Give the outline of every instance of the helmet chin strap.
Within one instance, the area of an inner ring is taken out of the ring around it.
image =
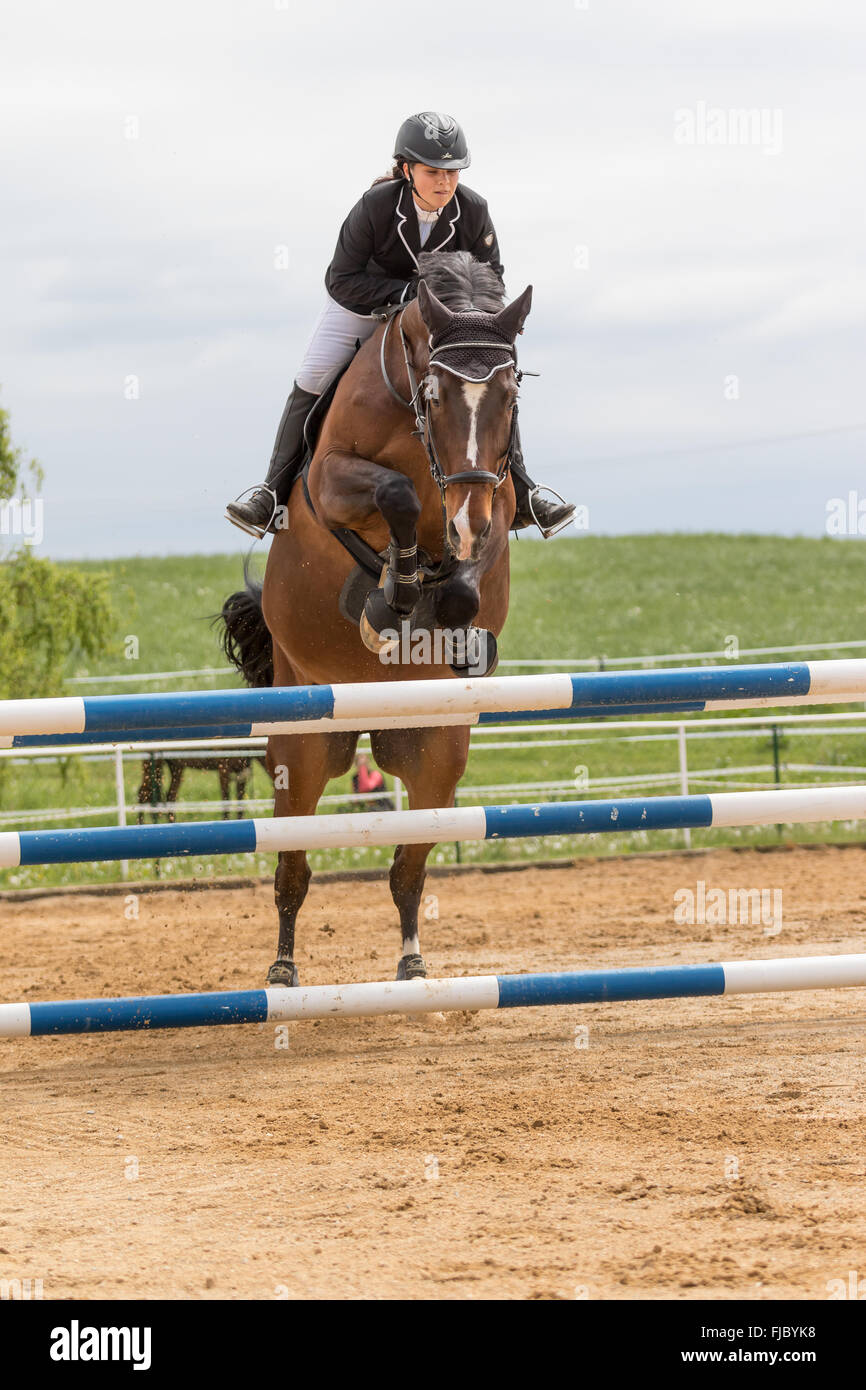
[[[424,210],[431,212],[438,210],[431,205],[430,206],[419,192],[415,183],[412,171],[412,164],[408,161],[404,161],[405,168],[408,172],[407,179],[411,191],[413,195],[420,203],[424,204]]]

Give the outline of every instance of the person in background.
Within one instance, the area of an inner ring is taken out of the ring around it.
[[[357,754],[355,760],[355,771],[352,778],[353,792],[357,795],[366,795],[371,799],[366,803],[356,803],[355,810],[382,810],[393,809],[393,799],[377,794],[385,792],[385,781],[382,773],[377,767],[371,767],[367,754]]]

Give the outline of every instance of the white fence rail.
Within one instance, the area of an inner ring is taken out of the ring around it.
[[[586,658],[567,657],[560,659],[551,658],[501,659],[498,667],[505,669],[542,669],[551,671],[600,670],[620,668],[641,668],[668,662],[676,664],[707,660],[737,662],[746,657],[777,655],[801,656],[807,654],[849,651],[866,649],[866,640],[842,640],[844,641],[794,645],[739,648],[734,652],[726,650],[668,653],[641,656],[609,657],[603,654]],[[146,673],[126,672],[110,675],[84,675],[65,678],[64,684],[76,686],[129,683],[138,684],[196,677],[220,678],[237,680],[238,673],[232,666],[221,666]]]
[[[815,778],[863,775],[866,768],[844,764],[794,762],[689,769],[687,753],[688,740],[750,738],[775,726],[798,738],[855,735],[866,736],[866,724],[862,711],[835,713],[769,714],[683,719],[631,719],[579,722],[549,726],[535,724],[473,727],[470,733],[472,753],[503,751],[539,752],[551,747],[583,747],[611,742],[667,741],[677,743],[677,767],[671,771],[523,783],[469,784],[457,793],[465,800],[482,796],[498,800],[573,795],[576,789],[592,794],[635,792],[638,788],[677,784],[681,794],[688,795],[691,786],[775,786],[779,770]],[[0,812],[0,826],[114,817],[121,826],[140,813],[147,816],[171,813],[182,817],[213,813],[266,812],[273,806],[271,797],[228,802],[214,800],[151,804],[126,801],[124,763],[133,762],[140,768],[151,752],[177,758],[193,751],[207,758],[260,755],[268,740],[194,739],[164,745],[158,742],[67,746],[0,750],[0,756],[15,763],[64,761],[75,756],[90,762],[113,761],[116,796],[114,804],[84,808],[41,808],[37,810]],[[403,789],[395,778],[393,789],[380,793],[336,793],[321,798],[323,807],[389,799],[399,811],[403,803]],[[739,777],[773,776],[770,782],[736,782]],[[358,745],[367,747],[370,736],[362,735]],[[122,878],[128,877],[128,864],[121,863]],[[682,831],[686,845],[690,844],[690,831]],[[816,785],[814,780],[795,785]],[[555,731],[558,738],[544,736]]]

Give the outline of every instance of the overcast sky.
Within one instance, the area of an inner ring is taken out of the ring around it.
[[[440,0],[427,8],[391,0],[172,0],[84,0],[76,5],[5,0],[1,43],[0,386],[16,440],[45,465],[45,546],[56,557],[245,549],[245,538],[221,518],[224,502],[265,472],[279,415],[325,292],[321,281],[345,213],[388,163],[395,131],[406,113],[427,108],[453,113],[467,129],[473,160],[465,181],[487,196],[500,238],[509,296],[534,283],[534,307],[520,346],[523,366],[543,373],[523,386],[522,417],[526,462],[535,476],[588,507],[594,533],[678,529],[823,534],[828,499],[866,488],[864,171],[866,12],[861,0],[587,0]],[[748,132],[729,113],[747,108],[761,117]],[[275,247],[288,246],[288,269],[275,269]],[[128,378],[139,379],[139,399],[125,399]]]

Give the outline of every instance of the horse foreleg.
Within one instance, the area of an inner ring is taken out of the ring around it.
[[[279,735],[270,737],[268,748],[268,769],[275,783],[274,816],[313,815],[328,780],[346,772],[351,764],[358,733]],[[294,961],[295,927],[298,913],[307,895],[311,874],[305,850],[279,852],[275,879],[275,898],[279,922],[277,959],[269,969],[267,980],[268,985],[293,986],[298,984],[298,972]]]
[[[386,771],[401,778],[406,788],[411,809],[429,809],[453,805],[456,786],[465,768],[469,744],[469,727],[455,726],[451,728],[433,728],[425,730],[390,730],[371,733],[371,744],[377,764]],[[420,946],[419,913],[426,876],[426,863],[433,844],[397,845],[390,873],[390,889],[401,920],[402,955],[398,965],[397,980],[424,977],[427,972]]]
[[[363,641],[372,651],[380,651],[383,645],[378,636],[387,629],[399,631],[401,620],[412,613],[422,595],[417,556],[417,526],[422,508],[414,484],[404,475],[355,455],[333,451],[316,461],[310,471],[310,493],[317,515],[329,529],[345,528],[360,532],[379,550],[387,543],[389,552],[382,586],[368,596],[361,628]]]

